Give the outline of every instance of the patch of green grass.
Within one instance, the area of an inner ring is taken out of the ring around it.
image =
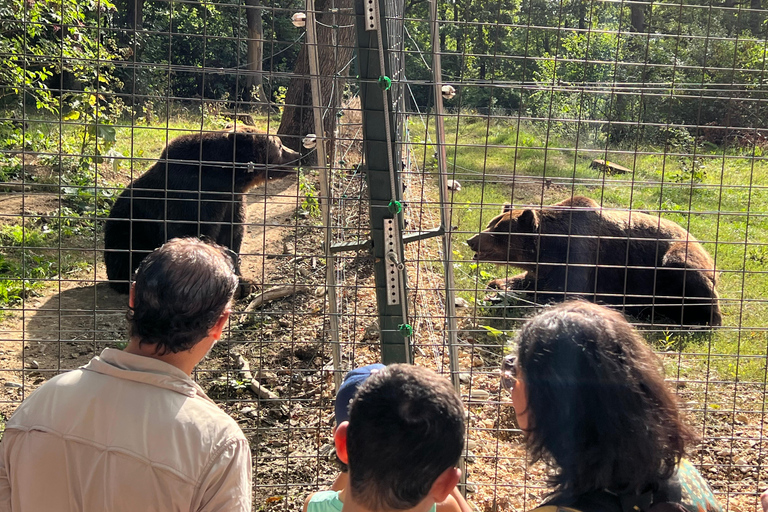
[[[752,157],[751,150],[710,147],[698,150],[696,157],[703,165],[699,174],[685,174],[686,157],[664,154],[664,148],[648,144],[624,153],[611,149],[583,146],[574,150],[575,142],[547,136],[541,129],[512,119],[505,121],[461,117],[458,128],[455,120],[446,122],[449,174],[462,183],[462,191],[454,197],[453,224],[459,227],[453,243],[458,294],[471,301],[483,300],[485,285],[490,278],[512,276],[520,271],[514,268],[473,262],[467,239],[484,228],[489,220],[499,213],[501,204],[510,203],[514,195],[514,205],[553,203],[575,194],[591,197],[608,208],[635,209],[672,220],[689,230],[712,255],[720,272],[718,286],[726,329],[716,330],[705,336],[690,333],[654,334],[658,339],[652,344],[659,350],[679,350],[712,356],[690,358],[684,371],[694,375],[705,370],[715,372],[722,380],[761,381],[765,378],[765,358],[768,346],[765,332],[760,330],[768,316],[768,190],[768,159]],[[608,159],[634,170],[632,175],[605,175],[588,166],[594,158]],[[432,146],[425,146],[425,154],[431,155]]]
[[[0,227],[0,245],[2,249],[0,256],[0,307],[12,307],[17,305],[30,295],[37,293],[51,280],[61,275],[79,272],[90,268],[90,262],[86,260],[87,256],[80,250],[58,250],[60,231],[32,226],[30,221],[27,225],[7,225]]]

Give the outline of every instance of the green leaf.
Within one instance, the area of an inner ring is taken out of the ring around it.
[[[108,142],[116,142],[116,131],[113,126],[105,125],[97,125],[97,136],[103,139]]]
[[[491,326],[483,325],[479,325],[479,327],[484,329],[489,332],[487,333],[491,336],[497,338],[502,336],[506,333],[504,331],[497,329]]]

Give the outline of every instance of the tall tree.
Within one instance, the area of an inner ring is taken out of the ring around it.
[[[752,35],[757,38],[762,38],[766,37],[766,29],[763,27],[768,27],[768,21],[762,9],[764,9],[762,0],[750,0],[749,5],[750,9],[749,20],[749,25]]]
[[[315,3],[317,22],[317,41],[320,69],[321,97],[323,106],[332,108],[324,114],[324,128],[328,136],[332,136],[337,119],[333,108],[340,104],[342,90],[338,82],[334,85],[334,78],[338,73],[346,77],[353,54],[355,35],[355,20],[353,12],[354,0],[319,0]],[[278,132],[285,145],[295,150],[302,150],[301,140],[306,134],[315,132],[307,44],[305,40],[299,53],[291,80],[286,94],[284,110]]]
[[[267,108],[268,102],[263,85],[263,65],[264,31],[262,16],[262,8],[259,0],[245,0],[248,33],[247,46],[247,59],[248,73],[246,85],[247,87],[246,96],[252,101],[258,102],[260,111]]]
[[[632,32],[641,33],[645,32],[645,4],[639,3],[631,3],[630,6],[630,12],[631,30]]]
[[[143,29],[143,16],[145,0],[127,0],[125,8],[124,24],[132,30],[135,31],[139,31]]]

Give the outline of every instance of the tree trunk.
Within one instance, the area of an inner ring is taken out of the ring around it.
[[[630,5],[630,13],[631,31],[634,32],[641,33],[645,32],[645,4],[640,4],[634,3]]]
[[[336,112],[340,103],[343,82],[338,80],[334,89],[334,78],[339,72],[343,78],[349,71],[349,63],[352,58],[355,40],[355,30],[354,5],[352,0],[318,0],[316,4],[317,27],[318,47],[322,104],[324,108],[330,106],[329,110],[324,112],[324,128],[329,139],[333,134],[337,120]],[[308,151],[302,147],[301,140],[306,134],[315,133],[307,48],[306,40],[299,53],[293,75],[286,94],[284,110],[278,132],[284,144],[292,149],[305,153]],[[331,8],[338,8],[341,12],[324,12]]]
[[[765,33],[763,26],[764,22],[763,19],[765,14],[759,11],[763,9],[761,0],[750,0],[749,27],[753,36],[757,38],[763,38]]]
[[[118,12],[125,12],[121,21],[123,30],[118,31],[117,39],[119,45],[131,48],[134,54],[128,58],[137,62],[141,62],[141,55],[144,48],[144,36],[138,33],[143,30],[143,13],[145,0],[126,0],[118,5]],[[136,80],[131,75],[131,71],[127,71],[125,92],[129,94],[125,101],[130,105],[142,104],[145,100],[135,98],[136,89]],[[134,75],[137,71],[133,71]]]
[[[268,109],[269,105],[269,101],[265,93],[263,86],[263,51],[264,33],[262,15],[262,8],[259,0],[245,0],[248,32],[247,45],[247,65],[248,73],[246,83],[245,97],[249,100],[258,104],[257,109],[261,111]]]
[[[125,24],[133,30],[138,31],[143,29],[143,9],[145,0],[127,0],[126,3],[125,20]]]
[[[736,4],[736,0],[724,0],[723,5],[727,10],[723,10],[723,24],[729,37],[733,35],[737,31],[738,27],[738,13],[731,10]]]
[[[633,129],[632,125],[620,124],[631,120],[637,107],[636,102],[631,95],[618,92],[616,94],[610,119],[617,124],[610,124],[609,140],[613,142],[620,142],[624,140],[632,133]],[[641,34],[645,32],[645,4],[630,4],[630,32]],[[628,44],[628,48],[630,52],[638,62],[642,61],[643,55],[643,46],[640,41],[640,35],[631,37]],[[632,78],[632,75],[626,72],[619,72],[617,76],[618,81],[626,82],[628,78]]]

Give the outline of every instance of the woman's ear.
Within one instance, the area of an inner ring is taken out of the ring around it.
[[[134,282],[130,284],[129,295],[129,308],[134,308],[135,294],[135,282]]]
[[[337,427],[334,434],[334,441],[337,457],[345,464],[349,464],[347,448],[347,436],[349,421],[345,421],[340,424]]]

